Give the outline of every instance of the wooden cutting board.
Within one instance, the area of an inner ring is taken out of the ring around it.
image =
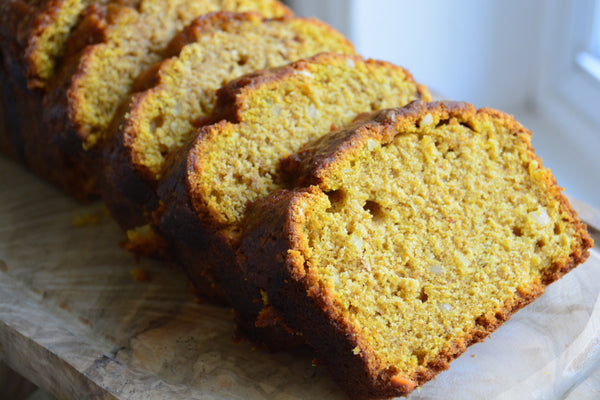
[[[0,358],[18,372],[58,398],[101,399],[345,399],[324,368],[313,363],[314,354],[306,348],[276,355],[256,348],[247,341],[234,341],[231,310],[199,302],[193,297],[183,274],[177,268],[147,259],[137,261],[117,245],[124,237],[100,204],[80,205],[5,159],[0,160]],[[596,303],[600,287],[600,256],[595,249],[589,261],[549,288],[543,297],[516,315],[485,342],[473,346],[445,372],[413,394],[410,399],[465,398],[518,398],[523,389],[544,395],[564,397],[581,389],[600,390],[600,375],[596,369],[600,355],[600,305]],[[598,218],[599,212],[578,203],[589,218]],[[149,279],[138,279],[141,270]]]

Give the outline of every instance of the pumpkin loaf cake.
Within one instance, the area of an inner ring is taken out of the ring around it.
[[[74,159],[71,170],[80,170],[92,176],[101,172],[101,161],[95,153],[85,151],[94,148],[97,143],[105,140],[111,123],[121,103],[126,102],[133,88],[133,84],[138,74],[164,58],[163,53],[172,38],[197,16],[220,9],[235,11],[256,11],[270,17],[286,15],[291,12],[276,0],[144,0],[137,2],[111,2],[107,4],[96,4],[86,10],[85,17],[75,30],[71,42],[79,44],[81,38],[92,37],[100,42],[84,47],[82,51],[70,53],[57,71],[44,102],[44,121],[51,129],[51,141],[59,146],[63,152]],[[96,182],[89,182],[94,187]]]
[[[545,287],[588,258],[591,239],[558,187],[550,171],[542,167],[530,144],[531,133],[506,114],[490,109],[477,109],[465,103],[414,103],[404,108],[381,111],[367,119],[315,141],[285,163],[304,187],[275,193],[254,203],[248,210],[239,255],[248,284],[257,286],[282,320],[302,334],[341,385],[354,398],[378,398],[405,395],[432,378],[473,343],[482,340],[519,309],[542,294]]]
[[[73,29],[79,21],[83,12],[87,6],[93,3],[106,3],[108,0],[4,0],[0,6],[0,34],[4,40],[2,46],[7,50],[7,56],[19,64],[25,77],[29,88],[45,88],[49,79],[53,78],[57,62],[61,59],[67,46],[68,39]]]
[[[313,19],[287,17],[276,19],[267,19],[256,13],[216,12],[199,17],[171,42],[169,50],[179,55],[161,62],[140,75],[134,86],[151,88],[132,95],[117,134],[113,135],[110,146],[106,146],[104,160],[105,167],[101,184],[101,191],[107,205],[122,227],[128,229],[147,223],[144,212],[153,211],[157,204],[155,189],[156,182],[162,175],[166,158],[189,141],[196,130],[195,125],[206,121],[212,113],[216,99],[216,90],[231,80],[249,72],[281,65],[325,51],[341,53],[354,53],[352,46],[343,36],[328,26]]]
[[[280,159],[296,151],[307,141],[323,135],[354,120],[359,114],[394,105],[403,105],[415,99],[431,97],[427,89],[416,83],[408,72],[401,68],[381,61],[364,60],[359,56],[324,53],[281,67],[250,74],[231,82],[219,90],[213,118],[223,120],[215,124],[202,127],[196,139],[179,151],[158,186],[158,194],[162,204],[155,214],[156,226],[177,252],[193,283],[202,287],[207,279],[223,285],[229,301],[237,309],[240,328],[257,341],[263,341],[262,334],[254,332],[257,314],[261,313],[260,326],[270,325],[278,319],[263,304],[260,292],[240,279],[235,253],[246,204],[286,185],[279,177],[278,164]]]
[[[67,46],[71,32],[82,17],[83,9],[93,1],[87,0],[5,0],[0,3],[0,51],[2,62],[2,92],[5,124],[6,128],[0,130],[0,150],[26,166],[34,172],[57,185],[67,192],[80,198],[86,198],[89,179],[76,171],[72,171],[69,156],[61,152],[49,139],[49,128],[40,117],[43,113],[43,98],[48,81],[53,79],[56,67],[64,55],[68,46],[76,52],[75,43]],[[80,47],[86,43],[79,43]]]

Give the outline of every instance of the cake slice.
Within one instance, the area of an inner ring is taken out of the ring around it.
[[[111,145],[106,147],[103,178],[101,185],[104,199],[110,210],[122,227],[128,229],[148,223],[145,213],[153,211],[157,205],[155,190],[156,182],[161,176],[168,157],[191,139],[197,129],[195,125],[205,123],[212,113],[216,99],[216,90],[233,79],[253,71],[281,65],[325,51],[341,53],[354,53],[352,46],[342,35],[326,25],[313,19],[287,17],[275,19],[267,19],[256,13],[215,12],[199,17],[172,40],[168,51],[177,55],[154,66],[136,80],[135,87],[148,89],[134,94],[124,109],[118,132],[112,137]]]
[[[176,251],[196,287],[206,287],[206,280],[221,288],[237,312],[239,327],[256,341],[265,342],[264,337],[278,319],[263,302],[260,291],[248,285],[241,277],[235,255],[247,203],[287,185],[279,174],[278,164],[280,159],[298,150],[303,144],[355,119],[359,114],[394,105],[403,105],[415,99],[430,97],[427,89],[417,84],[409,73],[402,68],[380,61],[364,60],[359,56],[324,53],[281,67],[250,74],[231,82],[219,90],[213,118],[222,121],[201,128],[196,139],[177,152],[158,188],[161,206],[155,213],[156,226]],[[260,320],[256,326],[257,315]]]
[[[506,114],[490,109],[477,109],[465,103],[414,103],[404,108],[381,111],[360,122],[315,141],[284,163],[302,188],[275,193],[254,203],[248,210],[239,256],[249,285],[256,285],[284,322],[303,335],[343,389],[354,398],[383,398],[407,394],[442,371],[470,345],[486,337],[519,309],[542,294],[545,287],[588,258],[592,241],[548,170],[543,168],[530,143],[531,133]]]
[[[60,64],[68,47],[75,52],[77,45],[82,46],[90,41],[91,37],[86,37],[86,43],[68,43],[72,32],[83,17],[85,7],[93,2],[89,0],[5,0],[0,3],[0,57],[2,73],[2,105],[5,121],[4,126],[0,126],[0,151],[23,164],[40,176],[52,182],[70,194],[83,199],[89,197],[87,176],[71,169],[72,161],[51,142],[48,126],[40,117],[44,112],[43,99],[48,82],[54,79],[56,66]]]
[[[84,28],[78,29],[77,38],[95,37],[101,41],[86,47],[81,52],[74,52],[59,69],[44,101],[44,121],[50,129],[51,142],[59,146],[63,153],[74,160],[69,171],[82,171],[93,177],[101,171],[101,161],[95,151],[90,151],[100,142],[104,142],[111,131],[110,126],[119,106],[131,95],[135,80],[140,73],[164,58],[164,52],[171,39],[197,16],[222,9],[234,11],[256,11],[270,17],[286,15],[291,12],[279,2],[272,0],[146,0],[140,2],[116,1],[106,5],[98,4],[86,11],[86,18],[79,24]],[[93,180],[89,185],[96,186]]]
[[[6,56],[19,65],[30,89],[46,87],[48,80],[53,78],[56,66],[64,54],[70,34],[79,21],[83,12],[87,6],[93,3],[107,3],[108,0],[4,0],[0,6],[0,35],[3,39],[2,47],[6,50]]]

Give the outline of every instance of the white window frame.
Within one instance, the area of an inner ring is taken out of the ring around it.
[[[591,51],[591,37],[595,12],[595,0],[576,0],[574,1],[557,1],[545,3],[546,7],[544,38],[544,46],[541,66],[539,88],[536,102],[540,111],[550,119],[556,119],[565,124],[569,121],[576,121],[585,129],[578,129],[584,136],[579,140],[587,140],[590,135],[600,137],[600,82],[581,62],[583,56]]]

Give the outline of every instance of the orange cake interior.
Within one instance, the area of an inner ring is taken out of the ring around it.
[[[158,85],[137,95],[125,121],[124,133],[127,144],[133,148],[133,161],[143,174],[152,179],[159,179],[167,156],[187,142],[195,130],[194,126],[197,121],[208,118],[212,113],[216,99],[216,90],[233,79],[253,71],[281,65],[325,51],[340,53],[354,53],[352,46],[343,36],[324,24],[312,19],[288,18],[266,20],[257,14],[218,13],[201,18],[187,30],[195,42],[183,46],[178,56],[165,61],[160,66],[157,76]]]
[[[387,107],[402,105],[419,98],[430,98],[427,89],[416,84],[408,72],[401,68],[384,62],[363,59],[357,56],[324,53],[307,60],[300,61],[284,68],[243,78],[241,82],[233,82],[235,99],[229,99],[227,91],[223,95],[227,103],[226,108],[232,105],[235,109],[233,118],[239,122],[224,122],[204,128],[190,155],[196,161],[189,173],[190,186],[196,211],[209,216],[211,225],[219,226],[236,226],[242,220],[247,203],[286,185],[278,178],[278,164],[280,159],[296,151],[306,142],[321,136],[340,126],[348,124],[360,114]]]
[[[135,80],[141,72],[163,59],[163,52],[171,39],[197,16],[213,11],[221,10],[242,11],[256,11],[268,17],[285,15],[290,12],[278,2],[270,0],[143,0],[138,7],[122,7],[111,16],[111,20],[104,33],[104,41],[86,49],[80,61],[80,73],[75,75],[69,92],[72,123],[76,126],[84,148],[89,149],[108,134],[108,129],[118,107],[130,94]]]

